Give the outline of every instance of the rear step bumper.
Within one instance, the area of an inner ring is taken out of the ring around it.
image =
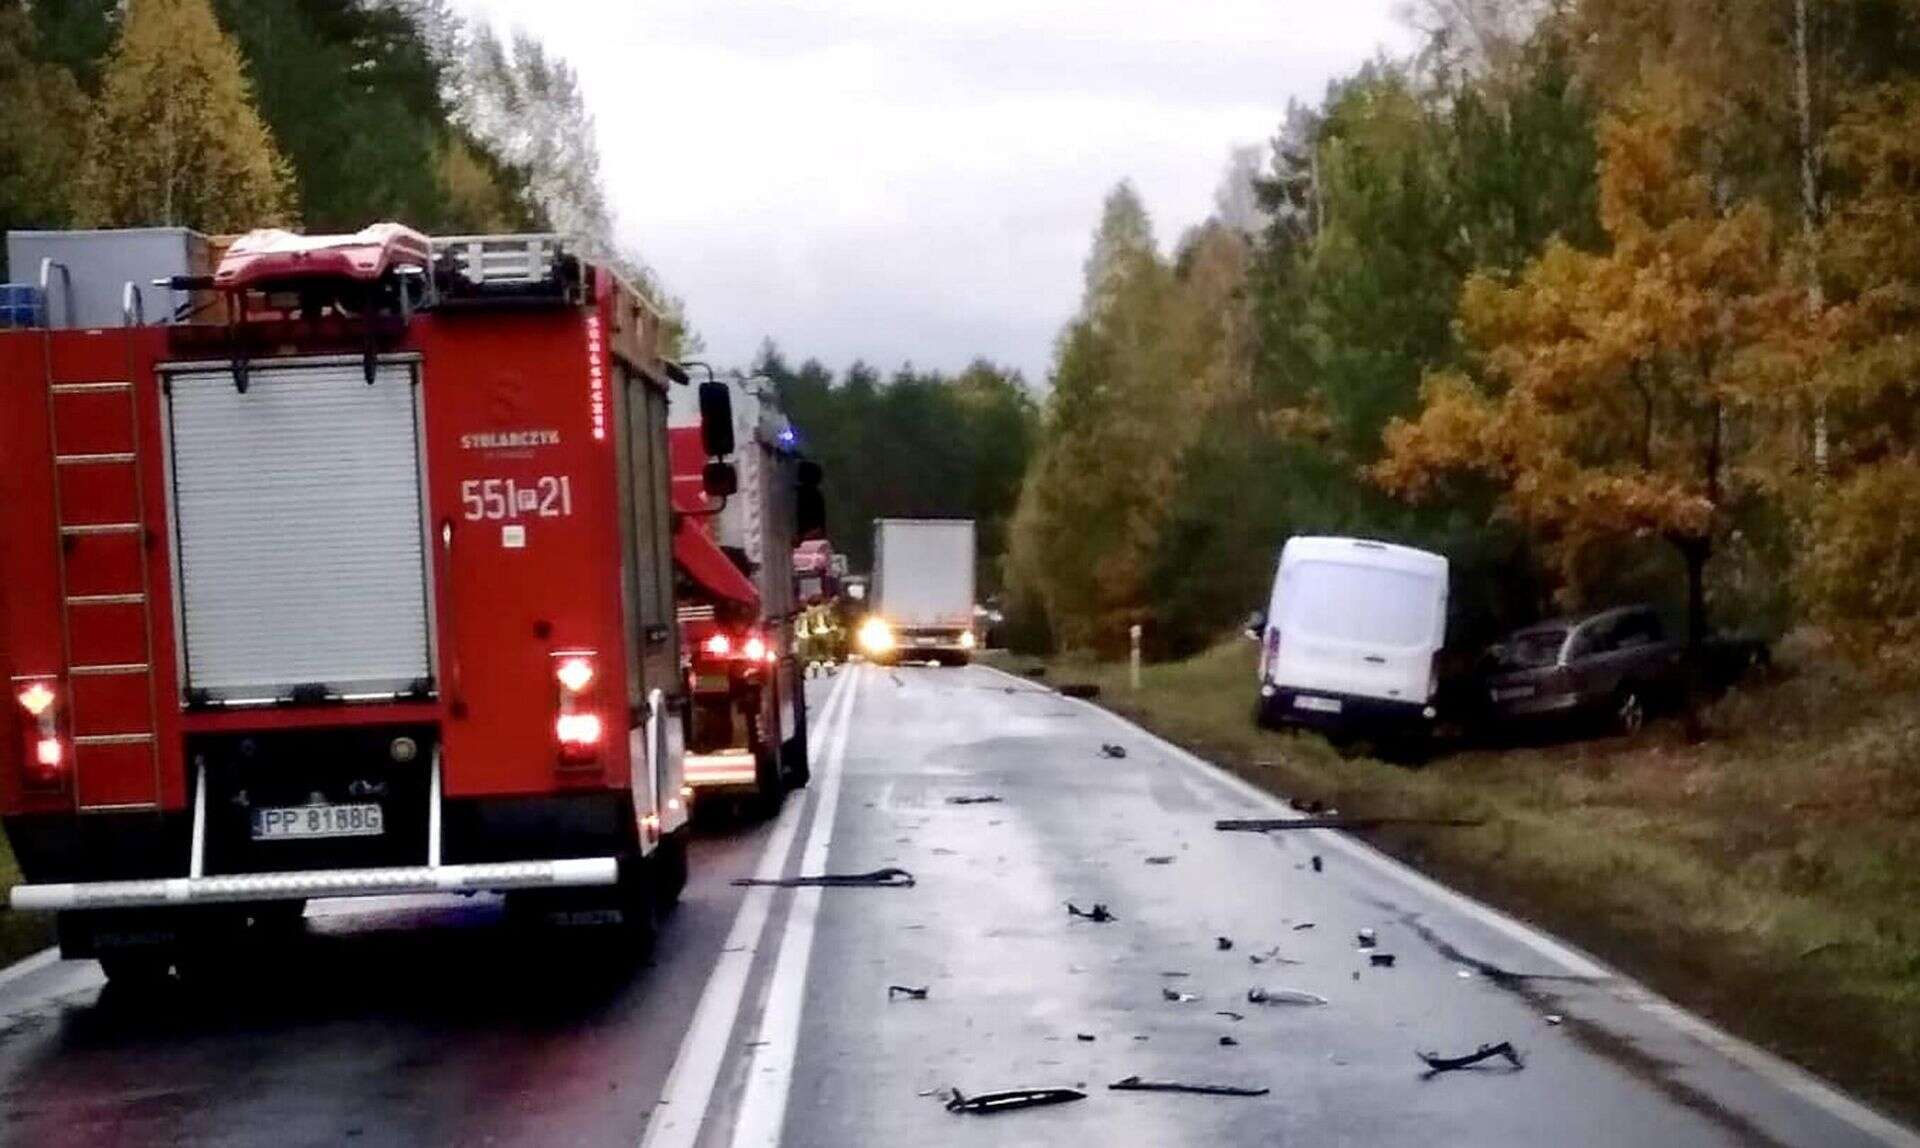
[[[757,761],[751,750],[735,749],[708,753],[687,753],[684,758],[683,775],[685,784],[695,789],[751,787],[758,782]]]
[[[608,886],[618,883],[618,859],[607,857],[457,865],[279,872],[124,881],[23,885],[11,889],[11,907],[17,911],[111,909],[383,895],[497,891],[545,888]]]

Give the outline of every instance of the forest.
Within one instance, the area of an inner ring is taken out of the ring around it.
[[[1387,538],[1444,552],[1454,562],[1455,634],[1474,642],[1553,610],[1643,598],[1669,607],[1692,630],[1774,633],[1808,620],[1887,665],[1906,664],[1920,623],[1920,453],[1915,424],[1916,211],[1920,211],[1920,6],[1897,0],[1436,0],[1414,9],[1424,46],[1409,58],[1378,58],[1331,85],[1318,105],[1288,107],[1269,146],[1234,156],[1211,216],[1162,249],[1140,196],[1126,183],[1111,190],[1087,260],[1083,301],[1057,346],[1037,451],[1014,514],[1007,565],[1014,597],[1062,647],[1114,650],[1137,622],[1162,656],[1204,646],[1263,598],[1277,546],[1295,532],[1338,532]]]

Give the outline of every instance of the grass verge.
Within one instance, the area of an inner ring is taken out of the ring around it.
[[[1372,843],[1444,881],[1573,941],[1691,1009],[1911,1121],[1920,1121],[1920,692],[1876,686],[1805,641],[1782,650],[1776,679],[1736,691],[1708,709],[1709,741],[1689,745],[1675,722],[1660,722],[1636,738],[1449,754],[1417,769],[1340,756],[1317,736],[1261,731],[1252,722],[1255,652],[1250,642],[1232,641],[1183,662],[1146,667],[1140,691],[1128,689],[1126,667],[1068,658],[1047,663],[1047,681],[1098,683],[1101,703],[1275,793],[1321,800],[1351,815],[1484,818],[1479,828],[1395,829],[1365,835]],[[1002,658],[997,664],[1019,672],[1036,661]]]
[[[52,942],[52,921],[46,914],[13,912],[5,906],[6,894],[21,878],[4,833],[0,831],[0,969]]]

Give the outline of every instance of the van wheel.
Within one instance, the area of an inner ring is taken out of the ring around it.
[[[688,879],[687,831],[684,827],[666,835],[650,861],[654,871],[655,885],[654,894],[658,913],[663,916],[672,911],[677,905]]]
[[[1647,717],[1645,701],[1642,693],[1637,686],[1623,686],[1615,695],[1613,709],[1613,721],[1616,731],[1628,737],[1638,734],[1645,726]]]
[[[778,747],[763,747],[756,749],[755,792],[749,801],[749,806],[754,816],[765,819],[769,819],[779,814],[787,789],[787,784],[781,769],[781,755]]]

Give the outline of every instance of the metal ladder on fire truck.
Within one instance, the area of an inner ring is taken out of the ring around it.
[[[69,712],[73,789],[77,808],[84,813],[159,809],[160,788],[149,541],[131,330],[144,320],[138,287],[128,282],[123,295],[123,336],[115,341],[105,331],[66,353],[56,342],[49,312],[43,345],[49,439],[53,458],[54,519],[59,535],[60,630],[70,695]],[[63,265],[46,258],[40,276],[44,293],[56,268],[63,276],[68,317],[73,311],[71,276]]]

